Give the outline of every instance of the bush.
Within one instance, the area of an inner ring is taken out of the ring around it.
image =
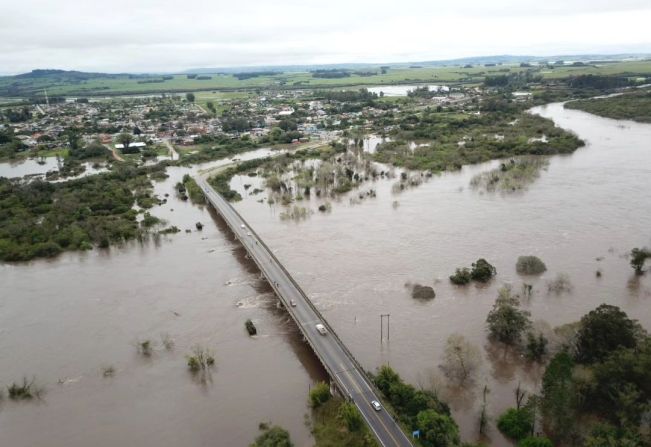
[[[419,285],[420,284],[415,284],[412,289],[412,298],[419,299],[433,299],[436,295],[434,290],[432,287]]]
[[[518,447],[554,447],[552,441],[545,437],[535,437],[529,436],[518,443]]]
[[[9,398],[13,400],[29,400],[36,396],[38,397],[39,392],[34,385],[34,380],[30,381],[24,378],[22,384],[13,383],[7,387],[8,393]]]
[[[546,266],[543,261],[539,258],[535,256],[520,256],[516,263],[516,270],[518,274],[527,275],[535,275],[543,273],[547,270]]]
[[[421,433],[421,441],[425,446],[440,447],[454,447],[459,445],[459,431],[456,424],[449,415],[439,413],[434,410],[430,409],[419,412],[417,416],[417,426]]]
[[[529,360],[535,361],[539,361],[546,355],[547,351],[547,347],[548,341],[546,337],[545,338],[541,332],[536,337],[531,331],[527,335],[526,355]]]
[[[266,424],[260,424],[260,428],[264,432],[256,438],[254,443],[249,447],[293,447],[290,437],[289,432],[281,427],[275,426],[269,428]]]
[[[634,248],[631,252],[631,262],[630,260],[631,265],[634,269],[636,274],[641,275],[644,271],[643,269],[646,259],[651,258],[651,250],[645,248],[639,249],[641,248]]]
[[[257,334],[257,330],[253,322],[249,319],[247,319],[245,323],[245,327],[249,335],[252,336]]]
[[[454,275],[450,276],[450,280],[453,284],[458,285],[465,285],[469,283],[472,279],[471,273],[468,268],[457,268]]]
[[[494,266],[493,266],[484,259],[480,257],[476,262],[472,264],[472,269],[471,276],[473,280],[481,282],[486,282],[490,280],[496,274],[496,270]]]
[[[330,388],[328,384],[324,382],[319,382],[310,390],[309,397],[311,405],[314,409],[318,407],[329,400],[331,396],[330,392]]]
[[[352,432],[358,431],[363,425],[362,417],[359,411],[355,405],[349,402],[345,402],[340,405],[338,416],[345,423],[349,431]]]
[[[215,364],[215,360],[212,354],[206,349],[199,346],[194,346],[192,355],[187,356],[187,364],[190,370],[194,373],[207,370]]]
[[[522,408],[520,409],[510,408],[498,418],[497,425],[498,429],[506,436],[512,439],[520,440],[530,435],[533,429],[533,415],[529,410]]]
[[[554,293],[558,295],[566,292],[569,293],[571,292],[573,287],[570,279],[568,275],[563,273],[559,273],[556,278],[552,280],[547,282],[548,293]]]

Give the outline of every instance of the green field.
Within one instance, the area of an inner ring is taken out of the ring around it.
[[[230,74],[211,74],[208,80],[189,79],[186,75],[175,75],[170,79],[163,80],[162,75],[153,75],[146,77],[123,74],[119,75],[77,74],[75,76],[64,73],[41,76],[29,76],[0,77],[0,97],[25,97],[42,96],[45,87],[49,96],[110,96],[124,94],[145,94],[195,91],[207,92],[198,96],[198,103],[204,106],[209,99],[219,103],[221,99],[232,99],[225,92],[252,91],[262,88],[293,89],[410,84],[414,83],[479,84],[487,76],[521,72],[527,69],[516,65],[500,65],[487,67],[478,65],[471,68],[466,68],[459,66],[388,69],[387,73],[365,76],[353,73],[348,77],[330,79],[316,78],[307,72],[295,72],[255,77],[241,80]],[[632,77],[651,75],[651,61],[629,61],[583,66],[562,66],[553,68],[533,67],[528,69],[549,79],[556,79],[583,74],[624,75]],[[157,80],[163,82],[148,82]]]

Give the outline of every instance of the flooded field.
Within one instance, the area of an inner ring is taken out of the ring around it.
[[[330,212],[318,212],[319,198],[306,199],[300,204],[315,211],[302,221],[280,220],[284,206],[257,202],[267,193],[246,197],[235,206],[291,272],[365,368],[372,370],[387,362],[411,383],[427,387],[434,383],[450,404],[466,441],[476,438],[483,385],[489,386],[488,407],[492,420],[514,403],[513,390],[519,381],[528,390],[536,389],[542,371],[497,349],[486,340],[485,320],[500,286],[507,282],[518,290],[524,280],[514,272],[517,256],[533,254],[543,259],[549,269],[541,278],[525,280],[533,285],[534,296],[524,305],[536,319],[554,326],[571,322],[605,301],[619,306],[651,330],[651,278],[634,276],[625,256],[634,246],[651,245],[651,200],[648,193],[651,176],[651,126],[604,119],[553,104],[534,111],[577,133],[588,144],[570,156],[550,158],[549,166],[527,190],[515,194],[481,193],[469,187],[472,176],[498,166],[496,161],[433,177],[419,186],[394,194],[394,179],[366,183],[377,195],[358,202],[356,190],[333,201]],[[168,168],[169,178],[156,184],[157,194],[171,194],[167,204],[151,212],[190,232],[113,249],[67,254],[50,261],[0,265],[0,381],[4,384],[32,377],[46,389],[41,401],[21,403],[0,400],[0,445],[22,446],[209,445],[247,446],[254,438],[260,421],[270,421],[288,428],[296,445],[308,446],[313,442],[304,421],[308,388],[325,374],[251,263],[218,217],[207,209],[174,199],[174,186],[189,168]],[[482,350],[483,365],[473,384],[459,390],[441,385],[440,365],[446,338],[453,333],[462,333]],[[482,256],[497,267],[498,277],[485,286],[454,287],[447,278],[458,267],[467,266]],[[217,363],[208,382],[199,383],[187,372],[185,357],[197,343],[213,350]],[[547,294],[546,281],[565,272],[574,284],[571,294]],[[405,283],[431,285],[437,297],[429,301],[413,300]],[[391,314],[391,339],[380,344],[380,314]],[[154,355],[145,359],[137,353],[136,343],[149,339],[154,343]],[[245,319],[252,318],[261,335],[249,339],[244,329]],[[496,446],[509,444],[491,427],[489,443]],[[246,178],[237,176],[231,185],[242,192]],[[270,153],[263,150],[240,156],[245,160]],[[161,340],[169,335],[175,346],[167,351]],[[102,368],[114,366],[114,377],[103,377]],[[193,230],[196,221],[206,224],[202,232]]]

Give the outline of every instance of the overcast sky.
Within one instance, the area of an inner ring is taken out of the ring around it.
[[[180,71],[190,68],[256,65],[413,61],[502,54],[550,55],[587,53],[651,52],[651,0],[639,0],[317,0],[180,0],[0,0],[0,74],[25,72],[35,68],[54,68],[114,72]]]

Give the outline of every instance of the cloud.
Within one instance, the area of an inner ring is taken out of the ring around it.
[[[640,48],[651,48],[646,24],[651,23],[651,6],[648,1],[622,0],[615,2],[603,0],[530,1],[516,0],[487,1],[473,0],[451,2],[404,0],[399,3],[385,0],[332,0],[325,2],[286,0],[275,2],[256,0],[197,2],[180,2],[168,0],[117,0],[109,2],[66,0],[45,3],[41,0],[25,0],[4,5],[0,23],[0,72],[18,72],[47,67],[101,71],[176,71],[192,67],[209,66],[401,61],[495,54],[553,54],[576,52],[636,51]]]

